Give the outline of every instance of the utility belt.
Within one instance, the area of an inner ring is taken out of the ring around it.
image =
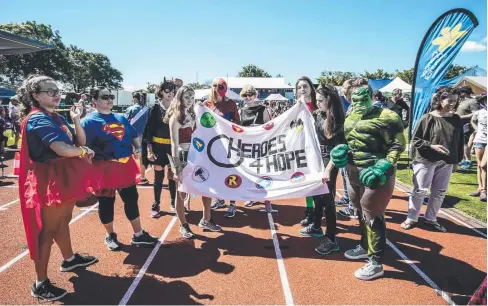
[[[152,138],[152,142],[160,144],[164,144],[169,145],[171,144],[171,140],[168,138],[162,138],[153,136]]]

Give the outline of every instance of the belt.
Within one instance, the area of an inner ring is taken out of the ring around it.
[[[171,140],[168,138],[162,138],[156,137],[152,137],[152,141],[159,144],[169,144],[167,145],[171,144]]]

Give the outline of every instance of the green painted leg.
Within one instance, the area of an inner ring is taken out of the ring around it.
[[[313,202],[313,197],[307,197],[306,200],[306,207],[308,208],[312,208],[314,207]]]

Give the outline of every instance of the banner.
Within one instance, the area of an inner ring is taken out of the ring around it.
[[[409,126],[409,140],[418,122],[430,105],[432,96],[445,75],[450,65],[471,33],[478,25],[478,21],[474,15],[469,10],[463,9],[453,9],[440,16],[431,26],[427,32],[421,44],[417,55],[414,72],[414,78],[412,86],[412,101],[410,110],[411,114],[411,122]]]
[[[314,126],[314,119],[304,103],[298,103],[280,116],[261,126],[247,127],[238,126],[213,113],[210,109],[202,105],[195,105],[197,128],[193,134],[187,164],[182,173],[182,185],[179,190],[189,193],[227,200],[271,200],[296,198],[328,193],[327,185],[321,182],[324,168],[320,147]]]

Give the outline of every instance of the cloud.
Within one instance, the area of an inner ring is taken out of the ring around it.
[[[471,41],[466,41],[464,45],[462,46],[461,51],[464,52],[472,52],[470,53],[477,52],[482,52],[487,50],[486,41],[486,36],[481,42]]]

